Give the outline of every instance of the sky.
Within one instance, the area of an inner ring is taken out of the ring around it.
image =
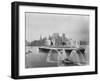
[[[89,40],[89,15],[83,15],[67,14],[52,14],[48,13],[50,14],[46,13],[33,13],[35,12],[31,13],[27,12],[26,14],[25,12],[26,21],[25,19],[26,24],[25,22],[26,30],[26,40],[32,42],[30,41],[37,40],[41,37],[40,36],[44,37],[48,37],[48,36],[53,34],[54,33],[59,33],[61,35],[63,33],[64,33],[67,35],[65,36],[74,40]]]

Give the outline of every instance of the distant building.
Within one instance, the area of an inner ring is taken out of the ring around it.
[[[71,47],[75,47],[79,48],[80,44],[80,41],[76,40],[70,40],[70,45]]]
[[[65,33],[63,33],[61,37],[59,34],[60,33],[53,33],[50,37],[50,34],[48,38],[46,37],[42,37],[41,35],[39,40],[35,40],[31,42],[31,45],[36,46],[57,46],[57,47],[61,46],[62,48],[62,46],[67,47],[75,47],[79,48],[81,46],[79,45],[84,45],[88,44],[88,42],[75,40],[70,39],[66,37]]]
[[[50,34],[47,40],[46,38],[46,43],[45,44],[49,46],[59,46],[72,47],[79,47],[80,43],[81,42],[74,40],[70,39],[69,40],[63,32],[62,36],[59,35],[59,33],[54,33],[54,35],[53,33],[51,37]]]
[[[80,45],[89,45],[89,41],[85,41],[81,40],[80,43]]]
[[[28,46],[30,45],[30,41],[29,43],[26,39],[25,41],[25,45]]]
[[[62,41],[62,39],[59,35],[59,33],[55,33],[52,35],[53,41],[55,46],[60,46]]]
[[[40,40],[42,40],[42,35],[40,35]]]

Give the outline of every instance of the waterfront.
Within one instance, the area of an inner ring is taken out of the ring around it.
[[[58,62],[47,62],[48,54],[48,52],[43,51],[39,51],[38,47],[34,46],[26,46],[26,50],[25,59],[25,68],[34,68],[47,67],[57,67],[58,66]],[[77,53],[76,55],[74,54],[75,55],[71,54],[70,56],[70,60],[76,61],[78,58]],[[86,60],[88,65],[89,60],[88,62],[89,58],[89,50],[87,50],[88,52],[85,56],[85,62]],[[75,66],[78,64],[67,64],[64,66]],[[67,52],[67,54],[69,53],[71,52]],[[82,56],[80,56],[81,58],[82,60]]]
[[[38,52],[37,48],[38,49],[37,47],[28,47],[25,49],[31,49],[32,53],[25,54],[25,67],[27,68],[40,67],[48,67],[57,66],[57,63],[47,63],[46,60],[48,54],[46,53]],[[37,50],[37,51],[36,52],[36,50]]]

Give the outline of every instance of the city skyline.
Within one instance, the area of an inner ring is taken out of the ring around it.
[[[26,40],[30,42],[34,40],[38,40],[40,37],[40,36],[44,37],[48,37],[48,36],[53,34],[54,33],[59,33],[61,35],[63,33],[67,34],[66,35],[66,37],[71,38],[74,40],[89,40],[89,16],[72,15],[63,15],[47,14],[31,13],[26,13]]]

